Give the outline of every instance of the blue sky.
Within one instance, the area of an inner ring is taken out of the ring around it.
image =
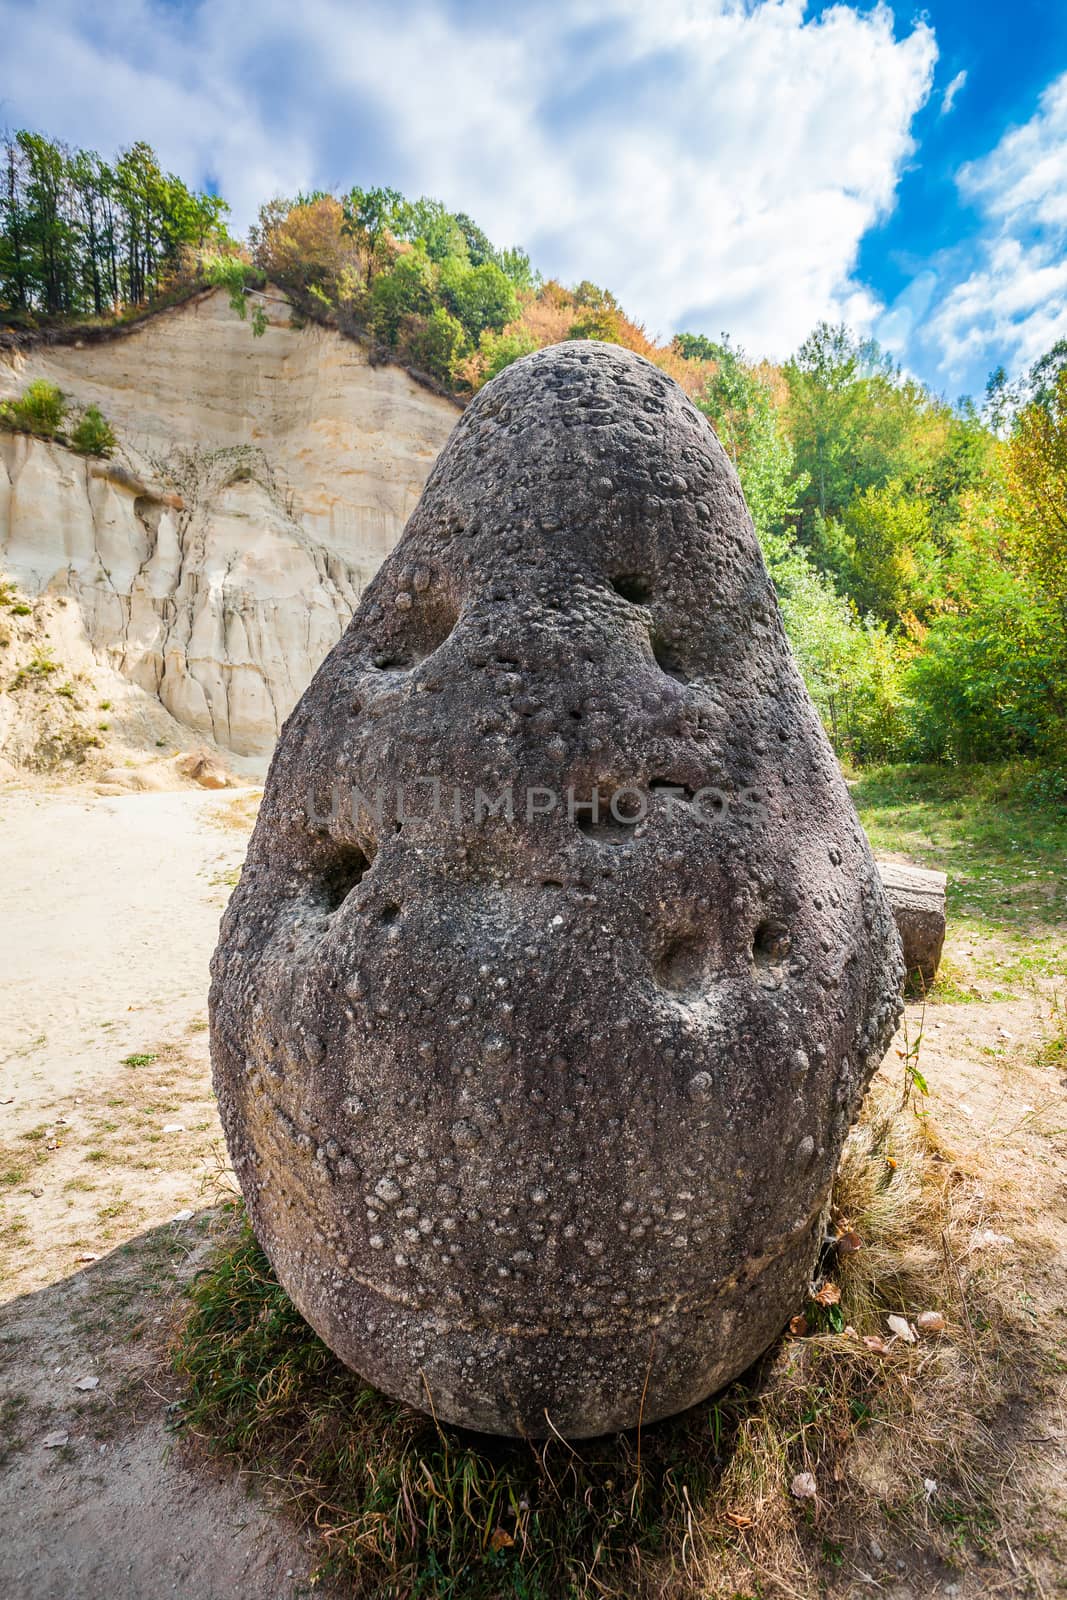
[[[906,367],[949,396],[980,391],[995,364],[1018,372],[1067,331],[1067,11],[1065,0],[929,0],[927,7],[836,5],[810,0],[430,0],[176,0],[112,0],[105,10],[69,0],[0,0],[0,122],[35,127],[106,152],[142,136],[189,182],[218,185],[243,229],[263,199],[303,187],[379,183],[437,196],[475,216],[499,243],[523,243],[546,274],[601,281],[657,336],[681,329],[732,334],[753,356],[785,357],[819,317],[842,318],[882,339]]]

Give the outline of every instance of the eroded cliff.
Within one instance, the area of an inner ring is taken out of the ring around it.
[[[242,756],[265,756],[285,717],[347,622],[364,586],[395,542],[459,413],[454,404],[422,388],[397,367],[372,367],[360,346],[318,326],[293,327],[285,304],[269,300],[267,331],[257,340],[218,291],[150,320],[134,332],[106,344],[40,347],[0,362],[0,398],[16,394],[33,378],[48,378],[79,404],[97,403],[119,435],[119,449],[110,462],[82,458],[62,445],[0,432],[0,568],[29,593],[69,595],[75,602],[89,643],[123,677],[156,697],[183,726]]]

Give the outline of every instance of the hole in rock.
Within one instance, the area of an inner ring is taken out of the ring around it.
[[[381,649],[373,658],[373,665],[381,671],[409,670],[438,650],[453,633],[459,618],[458,608],[448,595],[431,593],[417,594],[414,606],[406,615],[397,636],[384,641]]]
[[[388,902],[382,906],[379,915],[379,922],[384,925],[391,925],[395,923],[399,917],[401,908],[398,904],[392,902]]]
[[[687,682],[688,678],[678,653],[674,646],[660,635],[652,634],[650,640],[653,656],[662,671],[678,681]]]
[[[629,602],[636,604],[646,604],[652,596],[652,583],[646,575],[639,573],[623,573],[612,577],[610,581],[616,593]]]
[[[647,805],[641,792],[634,786],[621,786],[617,789],[598,789],[595,794],[597,810],[593,810],[593,794],[575,796],[574,821],[579,830],[587,837],[599,843],[614,845],[626,844],[632,840],[635,826],[647,813]]]
[[[336,910],[361,880],[370,864],[365,854],[357,846],[347,846],[340,849],[325,866],[322,878],[323,891],[330,911]]]
[[[594,822],[590,815],[580,815],[575,818],[579,831],[596,843],[622,847],[633,839],[633,824],[619,823],[608,813],[602,813],[599,820]]]
[[[699,934],[690,930],[684,930],[671,937],[658,957],[655,968],[655,977],[659,986],[674,993],[693,996],[699,994],[704,986],[706,966],[706,951],[704,941]]]
[[[649,781],[649,790],[654,793],[658,791],[666,791],[670,800],[680,803],[691,803],[695,792],[691,786],[682,782],[665,778],[654,778]]]
[[[753,956],[757,965],[766,966],[778,965],[788,957],[791,947],[791,937],[788,929],[784,923],[776,919],[767,919],[757,928],[753,942]]]

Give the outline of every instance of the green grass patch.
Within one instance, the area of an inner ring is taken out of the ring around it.
[[[979,941],[1007,941],[1012,948],[1008,960],[977,952],[977,974],[1007,990],[1030,976],[1067,976],[1067,800],[1032,767],[1021,763],[970,767],[891,766],[869,769],[853,784],[852,796],[875,851],[901,854],[918,864],[947,872],[947,908],[950,937],[963,932]]]

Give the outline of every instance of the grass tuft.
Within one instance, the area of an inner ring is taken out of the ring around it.
[[[899,1108],[899,1091],[882,1082],[848,1141],[834,1195],[831,1233],[812,1298],[789,1334],[739,1382],[680,1417],[635,1433],[571,1445],[490,1439],[437,1423],[377,1393],[339,1362],[304,1322],[279,1286],[238,1205],[224,1207],[214,1261],[192,1284],[192,1308],[173,1345],[174,1366],[187,1385],[178,1426],[253,1475],[321,1537],[320,1576],[343,1575],[361,1596],[407,1596],[451,1600],[603,1600],[607,1597],[753,1597],[821,1592],[833,1579],[871,1567],[870,1540],[911,1564],[958,1566],[982,1558],[998,1537],[999,1489],[1012,1464],[1009,1403],[1027,1390],[1030,1361],[995,1271],[963,1265],[966,1245],[989,1205],[939,1145],[926,1120]],[[914,1320],[925,1309],[942,1313],[945,1331],[909,1343],[889,1330],[887,1314]],[[816,1498],[798,1498],[793,1481],[806,1472],[815,1479]]]

